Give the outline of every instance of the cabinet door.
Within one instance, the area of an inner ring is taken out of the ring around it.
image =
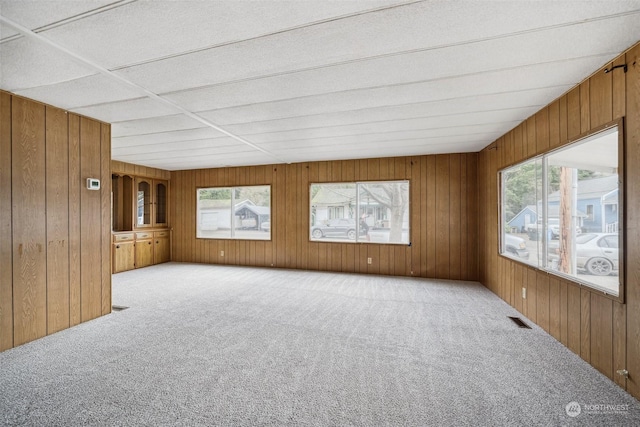
[[[133,240],[128,242],[120,242],[112,244],[113,256],[112,255],[113,265],[112,269],[113,273],[115,273],[135,269],[135,250]]]
[[[154,180],[154,226],[159,227],[165,227],[168,223],[167,212],[168,214],[168,182],[163,180]]]
[[[153,257],[154,253],[153,244],[153,240],[140,240],[136,241],[135,248],[135,267],[140,268],[148,266],[153,264]]]
[[[152,192],[153,188],[152,181],[144,178],[136,178],[136,188],[135,201],[136,211],[135,224],[137,228],[151,227],[153,215],[152,210],[153,205],[152,203],[153,197]]]
[[[170,241],[168,237],[160,237],[155,239],[154,252],[154,263],[157,264],[171,261],[170,260]]]

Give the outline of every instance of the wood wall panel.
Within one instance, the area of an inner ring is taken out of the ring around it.
[[[68,127],[67,112],[51,107],[46,107],[46,208],[47,272],[47,333],[50,334],[70,327],[69,310],[69,205],[69,201]]]
[[[640,44],[629,51],[626,56],[626,61],[628,68],[626,75],[626,119],[625,123],[627,135],[626,156],[626,192],[625,196],[627,223],[626,289],[627,305],[626,309],[627,317],[627,348],[626,365],[630,375],[627,383],[628,391],[635,396],[640,399],[640,193],[637,189],[640,185]],[[618,365],[614,369],[621,369]]]
[[[589,124],[593,128],[603,125],[612,121],[613,118],[612,75],[618,73],[605,73],[603,68],[601,71],[596,73],[590,80],[589,101]]]
[[[87,314],[95,313],[95,317],[111,310],[110,257],[104,253],[110,246],[110,126],[51,106],[0,91],[0,258],[0,351],[67,328],[88,319]],[[86,177],[100,178],[103,182],[101,191],[86,190]],[[93,196],[98,203],[89,202]]]
[[[70,293],[70,327],[81,323],[81,258],[81,237],[80,214],[81,209],[80,205],[81,183],[82,181],[80,173],[80,117],[74,114],[68,114],[69,152],[69,271]]]
[[[393,275],[448,278],[477,279],[477,170],[477,153],[445,155],[303,163],[297,164],[171,172],[172,192],[173,261],[219,263]],[[360,243],[323,243],[309,241],[309,187],[310,183],[377,180],[394,180],[411,179],[411,245],[387,245]],[[195,187],[200,186],[229,185],[252,185],[270,184],[272,189],[272,241],[219,241],[195,238]],[[219,256],[219,248],[225,248],[225,258]],[[460,194],[458,198],[449,197],[453,193]],[[367,264],[367,257],[372,257],[372,264]]]
[[[47,291],[46,252],[45,159],[45,106],[25,99],[14,97],[12,103],[12,193],[16,196],[12,199],[13,273],[14,341],[14,345],[19,345],[46,335],[47,331],[46,300]]]
[[[109,125],[100,124],[100,154],[101,198],[101,226],[100,224],[101,235],[101,314],[104,315],[111,313],[112,306],[111,295],[111,233],[112,224],[111,199],[111,162],[110,158],[111,154],[111,129]]]
[[[621,68],[605,74],[603,67],[586,80],[512,130],[509,137],[502,137],[478,154],[479,224],[489,224],[478,228],[480,248],[478,252],[480,281],[519,311],[542,327],[558,340],[636,397],[640,397],[640,287],[640,192],[631,190],[640,185],[640,43],[607,65],[629,64],[627,74]],[[624,175],[625,185],[626,223],[624,231],[626,244],[625,299],[623,303],[570,281],[540,273],[513,260],[501,257],[498,252],[497,228],[492,225],[499,222],[494,178],[500,169],[500,164],[512,164],[533,156],[531,138],[536,137],[536,154],[564,145],[595,128],[621,117],[625,118],[626,146]],[[518,294],[522,286],[528,287],[527,299],[523,300]],[[627,368],[630,379],[617,375],[615,371]],[[502,152],[500,162],[494,160],[497,145]]]
[[[597,294],[590,294],[590,315],[591,323],[590,327],[591,333],[590,342],[591,348],[590,353],[592,365],[602,373],[613,380],[613,302],[612,300]]]
[[[153,168],[114,160],[110,160],[110,172],[127,175],[133,175],[150,178],[169,180],[171,175],[169,171],[162,169]]]
[[[87,321],[99,317],[102,313],[102,288],[101,284],[102,278],[101,261],[102,257],[101,210],[101,191],[81,191],[80,207],[81,233],[81,321]],[[85,182],[87,178],[99,178],[101,174],[100,150],[101,128],[100,123],[81,117],[80,126],[81,179]]]
[[[11,98],[9,94],[0,91],[0,351],[13,347],[13,283],[12,224],[12,159],[11,152],[12,130],[11,107]]]

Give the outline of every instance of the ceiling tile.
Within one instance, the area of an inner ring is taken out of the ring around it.
[[[238,166],[265,165],[274,163],[272,158],[260,152],[255,152],[255,154],[243,153],[242,155],[234,154],[215,156],[195,156],[178,159],[152,160],[146,161],[144,155],[137,159],[129,159],[133,163],[169,170],[178,170]]]
[[[463,114],[485,111],[519,109],[525,107],[534,112],[571,87],[567,86],[466,97],[430,102],[360,109],[346,112],[331,113],[262,121],[258,121],[232,125],[223,124],[226,129],[240,135],[247,135],[303,129],[342,126],[356,124],[435,116]]]
[[[241,146],[248,147],[229,137],[222,137],[218,138],[214,138],[194,140],[182,140],[174,142],[170,142],[149,144],[124,144],[118,139],[114,139],[114,144],[112,144],[112,154],[119,157],[130,155],[166,153],[181,153],[183,154],[195,149],[205,149],[212,148],[229,150],[230,149],[236,149]]]
[[[107,5],[112,4],[115,0],[84,0],[80,1],[58,0],[0,0],[0,15],[1,15],[29,29],[34,30],[38,28],[59,22],[78,15],[93,11]]]
[[[94,74],[94,70],[78,63],[38,42],[28,38],[22,37],[8,42],[0,43],[0,87],[5,90],[12,91],[20,90],[63,82]]]
[[[313,138],[302,138],[298,140],[277,141],[266,143],[259,143],[260,147],[272,152],[304,151],[304,150],[330,147],[337,150],[368,144],[384,145],[386,143],[395,146],[407,140],[421,141],[427,151],[430,144],[437,144],[441,138],[449,138],[470,135],[501,135],[516,126],[520,121],[493,123],[481,125],[461,125],[454,127],[447,127],[431,129],[401,130],[375,133],[376,132],[340,136]]]
[[[10,37],[19,36],[19,33],[15,30],[7,25],[0,23],[0,43],[3,40],[10,38]],[[0,8],[0,16],[2,11]]]
[[[293,0],[280,0],[276,8],[272,2],[262,1],[217,0],[192,2],[178,1],[165,1],[159,2],[139,1],[47,31],[48,37],[110,68],[137,63],[217,45],[258,37],[275,32],[362,11],[402,3],[396,0],[338,1],[326,2],[320,7],[309,7],[309,3]]]
[[[225,155],[234,155],[241,157],[248,153],[252,153],[256,151],[250,147],[238,143],[234,145],[218,147],[192,148],[189,144],[185,144],[183,149],[172,151],[156,151],[140,153],[122,154],[115,150],[112,158],[127,162],[131,159],[137,158],[142,154],[146,161],[166,160],[177,161],[181,161],[181,159],[205,156],[218,158],[217,157]]]
[[[468,128],[482,126],[485,131],[494,131],[498,128],[503,128],[503,124],[508,124],[507,130],[513,127],[529,116],[528,112],[536,111],[524,110],[511,110],[508,115],[501,111],[477,113],[471,113],[467,115],[458,115],[420,118],[398,121],[382,122],[336,127],[293,131],[254,135],[250,137],[251,141],[265,148],[270,147],[272,143],[293,144],[299,144],[300,141],[322,139],[356,138],[374,134],[389,135],[399,132],[419,131],[424,132],[428,131],[440,135],[458,134]]]
[[[183,141],[206,140],[224,136],[219,132],[213,128],[203,127],[195,129],[190,129],[170,131],[161,131],[161,129],[154,133],[132,134],[129,136],[113,136],[113,131],[119,132],[117,129],[120,124],[117,123],[112,125],[112,147],[163,144]],[[154,121],[146,125],[151,127],[142,130],[151,130],[156,129],[152,126],[158,121]]]
[[[17,94],[51,104],[61,108],[70,109],[80,105],[86,105],[94,103],[104,103],[135,98],[140,96],[138,91],[127,86],[121,84],[101,74],[96,74],[90,76],[56,84],[15,91]]]
[[[490,38],[556,23],[579,22],[577,18],[581,13],[567,15],[566,6],[561,7],[563,14],[553,16],[530,3],[519,2],[515,5],[503,2],[420,2],[382,12],[366,14],[237,43],[121,70],[122,75],[157,92],[166,92],[218,83],[302,70],[311,68],[416,50],[423,50]],[[527,8],[539,13],[537,24],[524,17]],[[620,18],[633,24],[638,16]],[[505,20],[505,13],[513,9],[514,15]],[[557,9],[557,5],[545,3],[550,9]],[[607,40],[614,35],[605,35]],[[619,46],[617,51],[628,46]]]
[[[169,116],[157,117],[142,119],[116,123],[112,127],[112,137],[116,138],[118,137],[134,135],[142,135],[150,133],[154,133],[167,132],[190,129],[195,129],[205,127],[205,125],[198,121],[183,114],[178,114]]]
[[[607,22],[599,21],[577,25],[469,44],[383,57],[292,73],[212,86],[166,94],[165,97],[193,111],[201,111],[317,95],[327,93],[448,78],[504,69],[511,69],[539,63],[552,62],[597,55],[614,56],[619,50],[611,51],[611,37],[603,37],[588,45],[584,44],[585,33],[596,34],[608,29]],[[619,46],[627,46],[640,37],[640,25],[637,32],[621,33],[614,43]],[[547,43],[549,39],[558,41],[552,50],[548,48]],[[638,17],[626,17],[627,23]]]
[[[146,98],[141,98],[77,108],[71,108],[71,111],[111,123],[123,121],[127,121],[160,116],[172,115],[177,112],[175,108],[153,99],[144,97]]]
[[[278,119],[282,118],[388,106],[466,97],[532,89],[577,84],[584,76],[584,69],[596,69],[603,63],[610,59],[611,55],[577,59],[555,64],[538,64],[513,70],[483,73],[448,79],[420,83],[336,93],[304,98],[230,108],[198,113],[202,116],[218,124],[228,124]]]

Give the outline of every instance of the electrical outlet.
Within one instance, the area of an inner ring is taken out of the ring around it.
[[[370,257],[367,258],[367,263],[370,264],[372,264],[372,258]]]
[[[522,298],[525,299],[526,299],[526,289],[524,286],[522,289]]]
[[[220,256],[223,257],[224,257],[224,250],[221,250],[220,252]]]

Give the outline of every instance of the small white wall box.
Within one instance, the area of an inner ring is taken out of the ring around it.
[[[91,178],[87,178],[87,189],[92,190],[100,190],[100,180],[98,179]]]

